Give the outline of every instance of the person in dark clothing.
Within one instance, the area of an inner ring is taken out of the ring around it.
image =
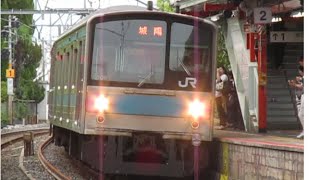
[[[235,84],[234,79],[232,72],[229,72],[228,74],[228,78],[230,82],[230,92],[227,99],[227,127],[235,128],[236,129],[243,130],[244,128],[241,111],[240,106],[238,99],[237,92]]]
[[[303,67],[304,67],[304,57],[302,56],[301,55],[298,61],[298,64]]]

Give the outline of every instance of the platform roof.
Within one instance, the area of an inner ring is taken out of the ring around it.
[[[300,2],[302,0],[260,0],[264,3],[263,4],[262,6],[267,7],[271,7],[272,9],[272,13],[274,14],[278,14],[291,12],[296,10],[303,9]],[[204,3],[219,4],[224,4],[228,2],[228,0],[175,0],[174,2],[179,5],[181,10],[186,12],[195,10],[199,11],[203,10],[203,7]]]

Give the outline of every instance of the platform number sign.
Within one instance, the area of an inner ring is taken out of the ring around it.
[[[271,23],[272,19],[272,13],[271,8],[267,8],[265,7],[263,8],[254,8],[254,24],[262,24]]]
[[[303,33],[302,31],[270,31],[270,36],[269,38],[271,43],[278,43],[295,42],[304,42]]]
[[[13,69],[6,69],[6,77],[9,78],[14,78],[15,76],[15,70]]]

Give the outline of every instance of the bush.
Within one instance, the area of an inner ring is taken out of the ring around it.
[[[7,82],[3,81],[1,81],[1,102],[7,102],[8,101],[7,86]]]
[[[22,119],[27,117],[28,113],[28,109],[26,103],[24,103],[18,102],[16,106],[15,116],[16,118],[21,120]]]
[[[7,111],[2,111],[1,114],[1,128],[4,127],[9,124],[8,116]]]

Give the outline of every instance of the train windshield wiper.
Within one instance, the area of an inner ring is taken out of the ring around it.
[[[178,60],[180,64],[186,73],[190,76],[191,76],[191,74],[187,67],[186,66],[180,59],[179,57]]]
[[[138,87],[140,87],[148,80],[153,76],[154,76],[154,72],[151,64],[151,69],[149,74],[142,78],[143,79],[139,82]]]

